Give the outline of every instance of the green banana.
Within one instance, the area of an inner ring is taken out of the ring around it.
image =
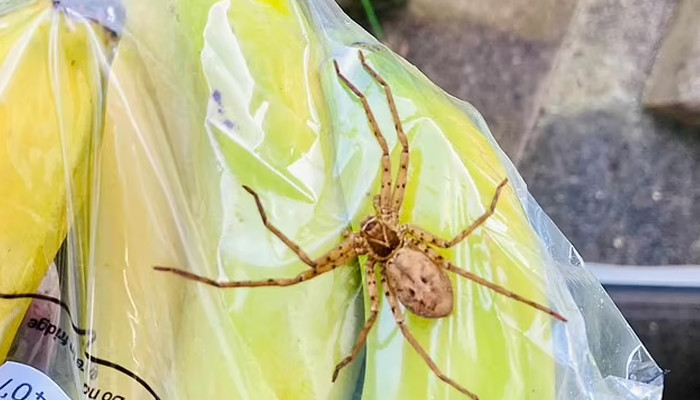
[[[291,277],[308,267],[263,226],[252,197],[240,187],[245,183],[261,194],[271,220],[314,257],[335,246],[347,224],[345,204],[333,184],[333,149],[326,131],[328,112],[320,89],[318,40],[292,0],[218,2],[212,7],[204,34],[204,48],[201,59],[210,94],[207,134],[200,136],[204,142],[199,147],[199,187],[189,191],[192,204],[199,204],[203,235],[209,244],[206,263],[185,267],[202,275],[224,279]],[[226,394],[231,399],[351,399],[361,363],[351,365],[334,385],[330,380],[334,366],[351,351],[360,323],[359,274],[351,267],[296,287],[280,288],[222,290],[187,281],[192,300],[186,305],[179,347],[181,374],[186,379],[185,398]],[[160,280],[182,279],[163,275]]]
[[[151,384],[160,397],[169,399],[202,397],[311,399],[348,398],[355,389],[359,364],[352,367],[335,386],[329,381],[334,364],[351,348],[360,318],[359,276],[348,270],[315,285],[268,293],[219,291],[153,271],[153,265],[178,266],[214,273],[217,258],[224,260],[222,267],[231,274],[291,274],[303,267],[293,253],[276,257],[271,252],[278,244],[261,228],[258,215],[248,212],[254,205],[237,193],[243,180],[263,191],[293,177],[279,175],[284,166],[298,164],[320,133],[309,125],[323,125],[324,111],[316,70],[304,70],[304,50],[316,50],[306,40],[299,15],[292,2],[239,1],[226,13],[224,1],[207,8],[203,2],[185,1],[172,3],[166,14],[162,3],[126,1],[127,14],[140,16],[128,20],[113,65],[104,137],[98,158],[101,170],[98,194],[93,295],[96,311],[92,328],[101,333],[91,352],[123,366]],[[291,194],[299,204],[311,234],[301,244],[321,246],[316,253],[333,244],[346,222],[339,220],[330,226],[323,216],[344,212],[335,192],[314,193],[318,186],[308,187],[309,182],[292,182],[279,193]],[[228,124],[246,124],[250,117],[248,110],[268,100],[271,104],[262,131],[250,122],[245,133],[270,134],[263,147],[264,157],[274,163],[266,172],[252,171],[255,158],[226,138]],[[143,397],[145,388],[128,377],[103,371],[95,385],[125,396]],[[270,246],[257,254],[279,266],[269,271],[250,261],[241,260],[235,250],[249,245],[248,230]],[[252,74],[257,86],[250,104],[234,104],[245,98],[242,65]],[[282,33],[289,44],[280,56],[271,44]],[[294,137],[296,151],[285,158],[290,138],[284,132]],[[303,204],[320,195],[320,211]],[[316,173],[332,180],[330,165]],[[304,93],[304,80],[313,82],[313,94]],[[242,210],[248,214],[243,221],[229,219]],[[242,308],[235,305],[240,295],[247,297]],[[229,52],[230,46],[240,46],[241,53]],[[294,374],[287,373],[291,364],[297,366]],[[202,129],[202,121],[208,121],[207,131]]]

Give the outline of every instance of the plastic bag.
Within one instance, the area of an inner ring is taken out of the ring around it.
[[[572,247],[531,198],[522,179],[495,142],[476,109],[447,95],[349,20],[331,0],[137,1],[74,2],[19,2],[0,10],[0,38],[9,44],[0,61],[0,83],[26,81],[13,66],[18,54],[33,48],[42,58],[34,62],[56,72],[56,54],[71,54],[60,29],[88,32],[78,53],[90,61],[90,68],[79,68],[97,100],[79,111],[95,127],[81,148],[62,133],[74,130],[48,127],[63,155],[81,150],[82,174],[69,161],[60,160],[62,175],[41,175],[38,185],[61,181],[71,190],[50,189],[65,211],[59,223],[70,229],[54,272],[45,279],[45,289],[62,304],[38,297],[29,313],[17,308],[29,302],[9,295],[35,292],[52,256],[46,257],[31,284],[16,286],[22,279],[1,274],[0,324],[3,343],[15,340],[6,359],[35,366],[53,379],[71,398],[132,399],[194,399],[212,397],[239,399],[468,399],[437,376],[403,336],[380,289],[378,318],[367,338],[366,348],[331,381],[335,366],[351,352],[371,311],[365,257],[300,284],[286,287],[220,289],[153,268],[175,268],[220,281],[291,278],[310,268],[264,225],[253,197],[242,185],[255,190],[268,220],[313,258],[339,246],[346,228],[358,233],[363,218],[372,213],[382,174],[381,151],[359,99],[340,79],[332,62],[366,97],[391,151],[393,177],[400,173],[401,148],[384,89],[361,65],[357,50],[390,86],[411,149],[401,221],[415,225],[448,240],[486,212],[500,181],[509,179],[492,216],[461,243],[439,254],[456,265],[565,315],[567,323],[450,273],[455,309],[446,318],[424,319],[404,310],[408,329],[444,374],[482,399],[660,399],[662,373]],[[7,133],[16,121],[3,115],[18,101],[0,87],[0,143],[20,154],[29,150],[15,144]],[[48,107],[59,112],[76,90],[55,85],[65,80],[56,74],[42,97],[56,100]],[[38,332],[66,345],[52,345],[50,356],[31,334]],[[41,26],[50,19],[52,28],[9,37],[23,26]],[[6,169],[20,175],[16,162]],[[32,38],[43,41],[44,47],[33,46]]]

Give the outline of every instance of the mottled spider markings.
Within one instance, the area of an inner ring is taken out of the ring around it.
[[[437,253],[431,246],[448,249],[462,241],[494,214],[500,196],[509,181],[505,179],[497,186],[488,210],[468,227],[450,240],[441,239],[416,226],[398,223],[406,188],[409,159],[409,147],[390,86],[366,61],[363,52],[357,54],[363,67],[376,83],[383,87],[401,148],[401,152],[396,182],[392,184],[392,169],[389,148],[365,95],[341,73],[338,63],[334,61],[335,72],[344,85],[360,100],[371,130],[381,149],[381,184],[379,194],[374,197],[373,203],[375,214],[366,217],[361,223],[359,232],[348,232],[339,246],[315,260],[310,257],[297,245],[269,222],[259,197],[253,189],[243,186],[253,197],[265,226],[292,250],[311,268],[292,278],[243,281],[220,282],[176,268],[156,266],[156,270],[175,274],[185,278],[221,288],[229,288],[294,285],[333,270],[360,256],[366,255],[366,285],[370,301],[370,312],[351,353],[337,364],[332,376],[334,382],[341,369],[352,362],[359,354],[379,314],[379,300],[376,274],[379,274],[382,286],[397,325],[405,338],[438,378],[474,400],[479,400],[477,396],[443,373],[418,342],[409,330],[399,303],[416,315],[426,318],[446,318],[453,310],[453,286],[445,271],[449,271],[471,280],[500,294],[544,312],[565,323],[565,318],[551,309],[523,297],[454,265]]]

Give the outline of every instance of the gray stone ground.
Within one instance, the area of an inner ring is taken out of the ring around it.
[[[570,35],[564,42],[549,80],[547,93],[541,104],[541,113],[519,165],[534,194],[587,260],[624,264],[667,264],[700,263],[700,218],[692,218],[700,215],[700,195],[700,129],[686,128],[643,112],[641,105],[642,94],[675,2],[671,0],[638,1],[633,4],[615,0],[584,0],[571,24]]]
[[[644,89],[673,15],[677,0],[505,0],[496,7],[488,0],[411,0],[407,8],[384,23],[387,43],[448,92],[472,103],[482,112],[502,147],[516,164],[536,199],[588,262],[635,265],[700,264],[700,129],[650,114],[641,106]],[[631,291],[610,293],[659,364],[671,371],[666,380],[665,400],[697,399],[700,388],[697,377],[700,353],[697,316],[699,294],[661,296]]]

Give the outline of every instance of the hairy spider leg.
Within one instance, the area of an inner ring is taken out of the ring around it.
[[[320,257],[316,260],[312,260],[300,247],[285,235],[268,220],[263,206],[256,192],[249,187],[244,185],[243,188],[254,197],[258,211],[265,226],[292,250],[297,254],[299,258],[312,268],[316,268],[321,265],[333,262],[344,257],[348,261],[353,257],[347,257],[350,255],[356,255],[360,253],[347,253],[359,248],[358,236],[352,234],[351,230],[345,230],[342,235],[347,239],[340,244],[337,248]]]
[[[396,223],[398,220],[402,205],[407,182],[407,175],[409,163],[409,146],[407,138],[403,129],[402,123],[398,113],[394,97],[391,89],[388,83],[368,64],[362,51],[358,49],[358,56],[364,68],[373,79],[383,87],[392,116],[398,139],[402,147],[399,168],[392,196],[392,207],[395,213]]]
[[[262,204],[257,193],[254,190],[247,186],[243,185],[243,188],[254,197],[255,202],[263,223],[266,227],[269,230],[291,249],[291,250],[295,252],[301,260],[312,268],[317,268],[318,264],[314,261],[296,244],[291,240],[272,224],[268,220]]]
[[[370,301],[370,314],[364,326],[359,335],[355,345],[350,355],[344,358],[335,368],[332,378],[332,382],[335,382],[341,369],[348,365],[357,357],[364,346],[368,335],[377,318],[379,310],[379,303],[375,269],[376,260],[369,258],[366,263],[366,279],[367,289],[369,293]]]
[[[300,273],[296,277],[290,278],[221,282],[180,269],[162,266],[153,266],[156,271],[172,273],[184,278],[220,288],[251,287],[278,286],[289,286],[300,283],[344,265],[359,255],[363,254],[367,251],[360,245],[362,241],[360,236],[347,231],[345,240],[338,246],[317,259],[313,260],[295,243],[268,221],[264,208],[256,192],[244,184],[244,189],[253,196],[264,225],[293,251],[297,254],[300,259],[312,268]]]
[[[406,231],[411,235],[421,241],[426,242],[441,248],[449,248],[459,243],[467,237],[477,228],[484,223],[494,214],[499,199],[502,191],[508,182],[506,177],[498,186],[493,197],[490,205],[487,211],[478,218],[467,228],[460,233],[456,235],[453,239],[448,241],[435,236],[419,227],[411,225],[406,225]]]
[[[390,209],[391,197],[391,180],[392,176],[391,171],[391,160],[387,142],[381,132],[378,124],[365,95],[344,76],[340,71],[337,61],[333,60],[334,66],[337,75],[361,102],[368,120],[371,129],[382,150],[382,160],[381,158],[382,167],[380,197],[380,203],[382,211]]]
[[[259,287],[279,286],[283,287],[290,286],[306,281],[345,265],[358,256],[365,253],[365,249],[357,247],[358,239],[358,235],[352,234],[338,246],[314,262],[316,267],[304,271],[292,278],[286,278],[259,280],[231,281],[221,282],[180,269],[170,267],[158,266],[153,267],[156,271],[172,273],[184,278],[220,288]]]
[[[510,298],[514,300],[525,304],[538,310],[546,313],[558,320],[562,322],[567,322],[566,318],[549,308],[542,305],[517,294],[503,287],[486,280],[470,272],[458,267],[446,260],[434,250],[424,243],[418,241],[410,240],[409,245],[413,248],[423,252],[437,265],[445,269],[490,289],[497,293]]]
[[[418,342],[405,324],[405,317],[402,311],[400,310],[398,301],[392,287],[388,284],[383,271],[382,272],[381,281],[392,312],[395,320],[400,330],[405,338],[438,378],[474,400],[479,400],[478,396],[460,385],[455,381],[443,373]]]

